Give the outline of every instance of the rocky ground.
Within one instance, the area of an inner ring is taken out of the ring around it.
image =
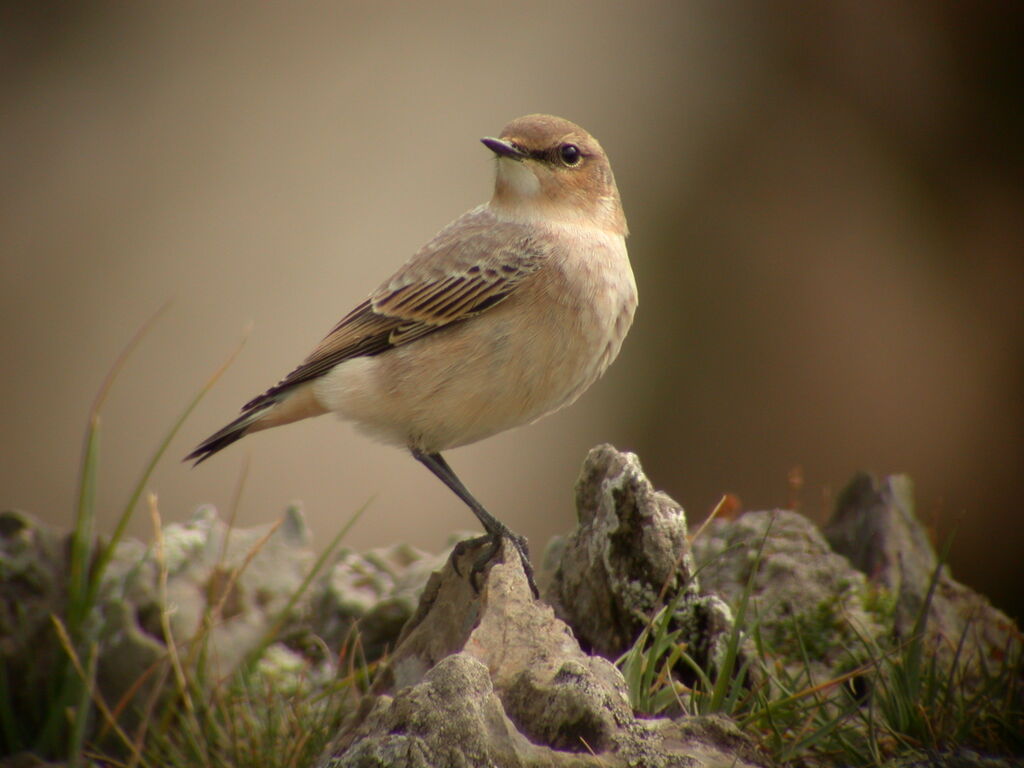
[[[589,452],[576,488],[578,528],[548,545],[538,574],[543,599],[534,599],[515,552],[502,551],[474,589],[467,576],[479,551],[470,545],[436,557],[402,545],[362,554],[341,550],[308,586],[304,585],[316,557],[302,515],[292,509],[276,529],[230,530],[211,508],[200,510],[188,524],[167,526],[156,544],[120,543],[91,618],[98,654],[95,671],[97,699],[123,703],[118,715],[129,729],[146,716],[140,702],[160,701],[170,635],[177,648],[202,635],[209,680],[223,679],[259,654],[266,678],[292,696],[298,679],[314,685],[337,677],[339,654],[355,646],[372,679],[315,765],[334,768],[364,766],[769,766],[782,755],[745,719],[707,710],[706,682],[729,676],[739,691],[785,700],[785,681],[798,681],[815,696],[847,685],[849,708],[871,707],[873,674],[884,674],[871,648],[919,647],[944,669],[955,663],[965,689],[982,687],[987,673],[1019,648],[1021,634],[1008,618],[949,574],[913,513],[912,487],[906,478],[857,476],[840,497],[834,516],[823,530],[799,514],[783,510],[754,512],[715,521],[693,539],[681,507],[649,484],[636,456],[602,445]],[[41,526],[23,512],[0,514],[0,643],[5,665],[6,712],[34,708],[65,653],[50,618],[67,614],[68,534]],[[656,623],[689,658],[666,666],[660,706],[644,711],[624,657]],[[1013,755],[987,755],[950,742],[940,753],[895,747],[890,764],[1015,765]],[[828,763],[827,757],[807,751],[790,759],[795,764]],[[3,765],[33,765],[31,755],[7,756]]]

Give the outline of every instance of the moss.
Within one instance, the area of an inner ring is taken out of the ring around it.
[[[809,611],[794,614],[787,619],[774,625],[769,636],[773,651],[798,660],[805,651],[811,659],[825,659],[831,650],[844,644],[836,636],[847,634],[846,624],[841,615],[841,602],[839,596],[832,596],[820,602]]]
[[[860,599],[864,609],[869,614],[884,627],[891,627],[892,625],[898,600],[898,596],[890,590],[881,584],[866,582],[860,594]]]

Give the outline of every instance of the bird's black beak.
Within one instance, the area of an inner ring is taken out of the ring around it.
[[[497,138],[486,137],[481,139],[482,143],[495,153],[496,157],[506,157],[517,160],[523,160],[528,155],[512,143],[506,140]]]

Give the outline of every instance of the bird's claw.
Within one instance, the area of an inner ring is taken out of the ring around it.
[[[469,573],[469,581],[475,593],[480,594],[480,578],[500,549],[502,538],[507,538],[518,553],[523,570],[534,598],[539,598],[539,591],[534,580],[534,571],[529,556],[528,544],[525,537],[509,532],[499,532],[470,539],[461,540],[454,546],[451,560],[454,572],[461,577],[458,561],[465,552],[486,543],[486,548],[474,561]]]

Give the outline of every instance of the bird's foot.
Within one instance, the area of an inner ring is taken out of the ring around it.
[[[457,564],[460,557],[468,550],[474,549],[483,544],[487,545],[483,551],[473,562],[469,575],[469,581],[475,592],[479,593],[480,589],[479,579],[500,549],[502,539],[507,537],[517,552],[533,596],[539,598],[539,591],[534,580],[534,571],[530,560],[527,539],[506,529],[506,530],[488,534],[476,538],[459,541],[453,549],[452,564],[457,574],[461,576]]]

